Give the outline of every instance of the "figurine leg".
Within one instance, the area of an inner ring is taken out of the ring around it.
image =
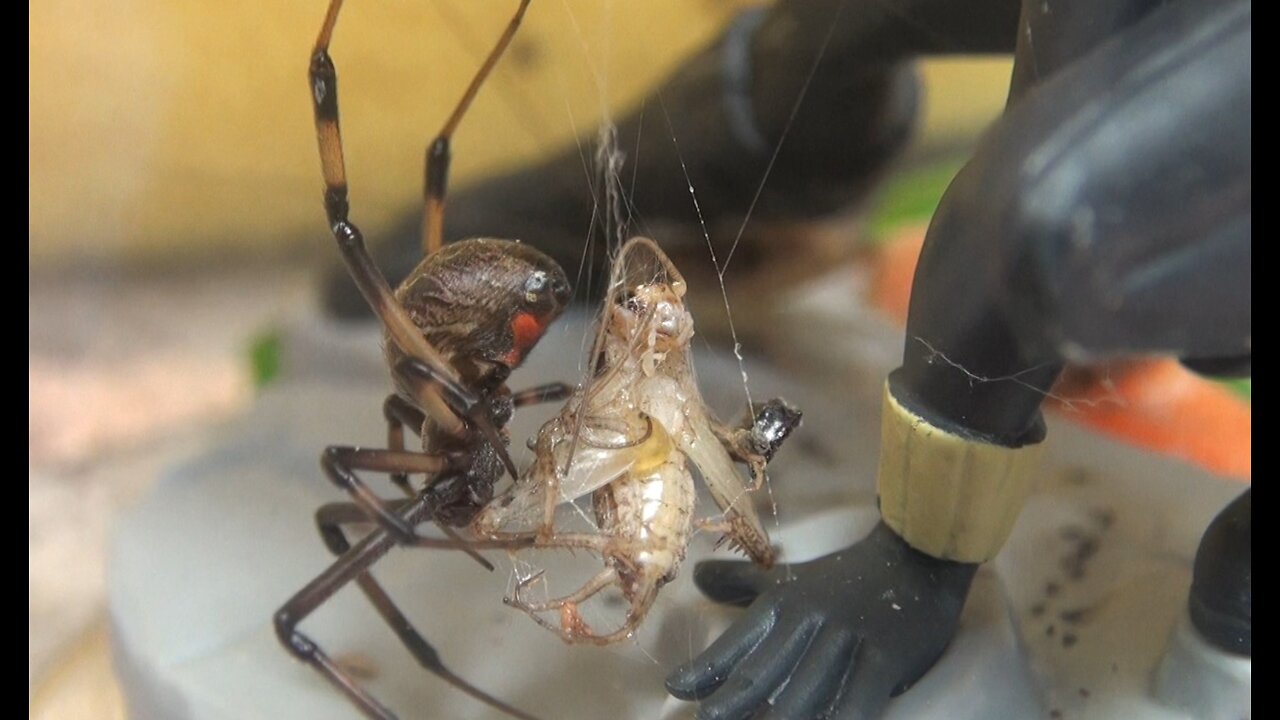
[[[1202,539],[1196,556],[1187,613],[1173,629],[1163,656],[1154,676],[1152,693],[1162,704],[1186,712],[1187,716],[1220,718],[1251,717],[1252,673],[1251,650],[1251,490],[1246,490],[1211,522]]]
[[[1214,519],[1202,538],[1195,560],[1189,603],[1190,616],[1194,626],[1206,640],[1215,646],[1230,653],[1251,657],[1251,488],[1230,504]]]

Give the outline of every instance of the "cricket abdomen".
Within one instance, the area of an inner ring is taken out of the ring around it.
[[[605,559],[618,571],[624,593],[632,604],[632,611],[643,610],[635,605],[649,603],[657,588],[674,578],[684,557],[691,532],[696,495],[692,478],[680,453],[673,449],[664,461],[641,474],[634,471],[597,491],[595,499],[596,514],[602,531],[611,537]]]

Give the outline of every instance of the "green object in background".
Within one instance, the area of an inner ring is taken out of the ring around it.
[[[1251,378],[1240,379],[1223,381],[1223,384],[1229,389],[1251,403]]]
[[[963,158],[953,157],[899,173],[887,182],[875,209],[871,213],[868,223],[869,234],[877,242],[887,240],[893,232],[905,226],[923,224],[931,218],[943,194],[951,181],[963,165]]]
[[[282,362],[282,342],[279,332],[275,330],[269,330],[258,335],[251,342],[249,351],[250,367],[254,389],[261,389],[274,380],[280,374]]]

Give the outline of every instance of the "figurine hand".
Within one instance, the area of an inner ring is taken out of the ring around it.
[[[698,564],[693,577],[701,590],[715,601],[752,607],[700,656],[673,671],[665,681],[670,694],[683,699],[703,699],[697,717],[701,720],[726,720],[751,717],[804,719],[817,717],[870,719],[879,716],[890,698],[908,688],[934,664],[953,637],[977,565],[938,560],[913,549],[881,522],[867,538],[843,550],[809,562],[763,571],[745,562],[712,561]]]

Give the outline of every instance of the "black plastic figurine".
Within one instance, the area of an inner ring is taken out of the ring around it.
[[[834,554],[793,568],[794,581],[782,585],[743,566],[711,562],[696,569],[698,584],[714,598],[752,603],[751,609],[704,653],[668,676],[668,689],[679,698],[702,698],[699,718],[744,718],[767,706],[769,718],[871,718],[930,669],[952,639],[975,570],[999,551],[1027,492],[1035,449],[1045,435],[1040,406],[1066,361],[1093,361],[1132,354],[1171,353],[1199,372],[1248,375],[1251,355],[1251,7],[1249,2],[1064,2],[1028,0],[1004,41],[1016,54],[1008,109],[946,192],[928,232],[913,285],[903,365],[887,379],[879,486],[882,521],[865,540]],[[1198,551],[1189,607],[1194,626],[1213,646],[1247,656],[1251,647],[1250,490],[1213,521]],[[870,23],[854,32],[886,54],[928,52],[931,39],[957,40],[949,15],[964,15],[980,32],[1006,26],[1013,3],[953,3],[944,1],[877,5],[864,15],[851,0],[844,22]],[[821,16],[825,2],[779,4],[778,22]],[[914,600],[893,613],[876,612],[887,589]]]

